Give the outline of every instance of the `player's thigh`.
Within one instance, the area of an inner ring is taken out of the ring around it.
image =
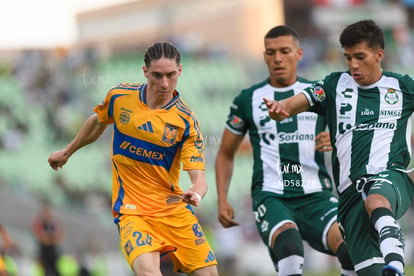
[[[294,202],[295,208],[296,220],[303,239],[306,240],[311,247],[321,252],[333,255],[332,249],[331,251],[328,244],[328,235],[332,227],[336,227],[335,223],[337,219],[338,201],[336,197],[332,195],[332,193],[328,191],[323,191],[310,194]]]
[[[371,223],[361,194],[357,192],[354,184],[342,193],[339,200],[338,211],[338,223],[344,239],[347,245],[347,249],[356,271],[363,270],[375,270],[376,274],[381,275],[381,270],[377,269],[384,263],[378,242],[379,238],[377,232]]]
[[[162,276],[160,269],[160,255],[159,251],[155,251],[151,252],[148,252],[141,255],[134,259],[132,264],[132,268],[136,275],[138,276],[143,275],[147,275]]]
[[[217,266],[216,265],[212,265],[210,266],[204,267],[196,270],[188,274],[188,275],[195,276],[217,276],[218,274]]]
[[[253,199],[252,205],[253,213],[255,218],[256,226],[261,237],[266,246],[271,247],[272,237],[284,224],[289,223],[296,224],[294,217],[286,202],[286,199],[272,196],[267,196],[266,193],[259,194],[257,193]]]
[[[191,273],[202,268],[212,266],[216,267],[217,263],[216,258],[212,249],[203,231],[203,230],[196,217],[191,211],[186,209],[183,213],[174,216],[173,219],[169,219],[169,226],[161,230],[168,239],[168,242],[176,247],[175,251],[170,253],[171,259],[174,265],[174,271],[178,271],[186,273]],[[209,268],[206,271],[215,269],[213,268]]]
[[[118,222],[121,248],[127,261],[131,267],[135,259],[144,254],[150,252],[158,251],[162,254],[170,251],[174,251],[176,248],[167,243],[162,231],[160,229],[161,222],[154,218],[129,215],[125,215],[121,217],[119,224]]]
[[[368,193],[368,195],[375,194],[379,194],[387,198],[395,215],[397,219],[401,217],[408,209],[413,201],[414,185],[412,180],[406,173],[396,170],[387,170],[369,178],[370,186]]]

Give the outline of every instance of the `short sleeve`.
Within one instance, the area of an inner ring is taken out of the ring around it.
[[[326,89],[324,86],[324,82],[320,81],[307,88],[305,88],[302,92],[305,96],[310,106],[309,111],[317,113],[321,115],[325,115],[326,103],[326,97],[327,99]]]
[[[106,124],[110,124],[114,123],[114,121],[112,115],[110,111],[111,107],[111,101],[113,94],[110,90],[106,96],[103,102],[102,103],[97,105],[93,110],[98,116],[100,122]]]
[[[193,113],[189,122],[188,130],[189,134],[183,143],[181,150],[181,158],[183,166],[183,170],[188,170],[195,169],[204,170],[205,166],[204,157],[204,148],[205,146],[203,137],[200,128],[198,120],[194,113]]]
[[[240,94],[233,100],[227,119],[226,124],[226,128],[231,132],[236,135],[244,135],[247,131],[249,127],[246,118],[246,112],[244,109],[244,103],[246,99],[244,100],[243,101],[243,96],[244,95]]]

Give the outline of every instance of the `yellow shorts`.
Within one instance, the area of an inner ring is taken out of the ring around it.
[[[0,272],[3,271],[5,271],[6,270],[4,261],[2,256],[0,256]]]
[[[214,253],[205,237],[201,227],[192,211],[186,208],[183,212],[165,217],[154,217],[130,215],[121,215],[119,224],[120,244],[124,254],[130,266],[137,257],[147,252],[160,251],[161,255],[169,253],[174,266],[174,272],[180,272],[189,273],[197,269],[217,264]]]

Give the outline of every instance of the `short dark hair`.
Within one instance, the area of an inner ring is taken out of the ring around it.
[[[381,28],[372,20],[362,20],[347,26],[342,32],[339,40],[343,48],[352,47],[359,43],[364,41],[367,42],[368,47],[373,48],[377,48],[384,49],[385,45],[383,32]]]
[[[156,60],[158,60],[162,58],[175,59],[177,65],[180,65],[181,59],[181,55],[177,48],[171,43],[166,41],[162,41],[160,42],[156,42],[149,46],[146,50],[144,56],[144,62],[146,66],[146,67],[150,67],[151,61]]]
[[[265,39],[270,38],[276,38],[280,36],[283,36],[290,35],[297,39],[298,39],[298,35],[296,31],[293,27],[286,25],[278,25],[280,26],[276,26],[269,30],[265,36]]]

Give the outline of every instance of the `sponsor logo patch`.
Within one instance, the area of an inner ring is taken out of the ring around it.
[[[315,86],[313,90],[317,100],[320,102],[324,100],[326,97],[326,95],[324,89],[320,86]]]
[[[153,133],[153,129],[152,125],[150,121],[147,122],[137,127],[138,130],[140,130]]]
[[[127,112],[122,112],[119,116],[120,123],[123,124],[127,124],[130,120],[130,114]]]
[[[193,224],[192,228],[193,232],[196,237],[200,237],[204,236],[204,235],[199,224],[198,223],[194,223],[196,224]]]
[[[204,141],[200,136],[194,143],[195,146],[200,154],[203,152],[204,148]]]
[[[229,125],[234,128],[238,130],[242,129],[244,127],[244,123],[243,119],[242,119],[239,117],[235,115],[232,115],[229,120]]]
[[[129,152],[130,153],[135,154],[138,156],[140,156],[156,160],[164,160],[165,154],[165,153],[160,152],[156,151],[148,150],[144,148],[136,146],[127,141],[123,141],[120,145],[119,147],[124,150]]]
[[[131,241],[129,239],[124,246],[125,253],[129,256],[130,254],[134,249],[134,248]]]
[[[195,162],[195,163],[199,162],[203,162],[204,161],[202,156],[191,156],[190,161],[191,162]]]
[[[168,196],[166,201],[167,205],[169,205],[177,203],[181,201],[181,197],[179,196],[173,195],[169,195],[171,196]]]

